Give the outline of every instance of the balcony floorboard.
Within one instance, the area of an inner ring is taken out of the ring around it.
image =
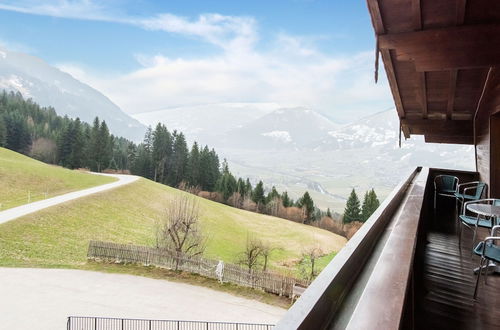
[[[442,201],[438,207],[442,210],[435,215],[431,215],[427,224],[426,244],[424,250],[423,277],[417,280],[417,286],[422,289],[417,295],[415,324],[417,329],[500,329],[500,276],[496,274],[488,276],[488,284],[484,285],[483,276],[479,286],[478,300],[474,302],[473,295],[476,279],[472,271],[479,263],[479,257],[471,256],[472,238],[472,231],[464,228],[461,250],[459,247],[456,222],[452,204]],[[479,228],[476,243],[488,235],[488,230]]]

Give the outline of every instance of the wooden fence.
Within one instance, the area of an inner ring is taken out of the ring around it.
[[[216,268],[219,262],[215,260],[208,259],[200,257],[191,257],[178,253],[145,246],[127,245],[108,242],[94,241],[90,241],[87,257],[90,259],[99,259],[117,262],[135,263],[185,271],[201,275],[209,278],[220,279],[216,273]],[[292,297],[294,285],[306,287],[310,284],[307,280],[299,279],[268,272],[254,270],[250,271],[237,265],[224,263],[223,275],[221,279],[224,282],[228,282],[243,286],[261,289],[267,292],[285,296]]]

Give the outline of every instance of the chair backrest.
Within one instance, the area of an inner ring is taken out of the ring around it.
[[[483,193],[486,186],[486,184],[481,182],[479,183],[478,183],[475,190],[474,199],[480,199]]]
[[[448,175],[440,175],[435,177],[435,185],[437,190],[456,190],[456,188],[458,184],[458,178],[454,176]]]

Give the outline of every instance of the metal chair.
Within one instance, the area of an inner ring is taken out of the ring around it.
[[[497,217],[485,217],[478,214],[474,216],[467,215],[467,205],[472,203],[487,204],[496,206],[500,206],[500,199],[494,199],[491,198],[487,199],[483,199],[465,202],[463,208],[462,214],[458,218],[460,227],[459,230],[459,245],[461,248],[462,227],[464,226],[474,232],[472,240],[472,248],[474,245],[478,227],[492,229],[495,225],[499,224]]]
[[[457,187],[459,183],[459,179],[455,176],[447,175],[437,175],[434,179],[434,210],[436,210],[437,196],[440,196],[456,198],[455,194],[457,191]]]
[[[486,267],[490,261],[491,262],[500,263],[500,246],[495,244],[495,243],[500,241],[500,236],[495,236],[497,230],[500,232],[500,224],[492,228],[491,232],[491,236],[485,238],[485,240],[479,243],[474,250],[474,253],[481,256],[477,278],[474,293],[474,299],[476,299],[477,295],[480,277],[484,268],[485,272],[485,283],[487,283],[487,276]]]
[[[456,199],[456,206],[457,216],[462,212],[463,206],[466,201],[470,201],[477,200],[481,199],[482,195],[486,191],[487,187],[486,183],[477,181],[472,182],[468,182],[457,185],[457,189],[454,195]],[[461,206],[459,210],[458,206],[459,202]]]

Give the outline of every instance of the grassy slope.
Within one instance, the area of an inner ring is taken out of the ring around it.
[[[155,222],[162,216],[166,202],[172,196],[184,192],[140,178],[140,180],[132,184],[47,209],[4,224],[0,224],[0,266],[79,267],[85,267],[87,244],[90,239],[149,245],[153,245]],[[219,258],[229,262],[234,262],[245,246],[247,233],[283,248],[272,255],[271,265],[275,268],[280,267],[284,261],[298,260],[304,248],[319,244],[326,253],[331,253],[330,257],[345,244],[345,238],[323,230],[281,219],[240,210],[200,198],[200,207],[202,214],[202,227],[209,237],[206,256],[213,258]]]
[[[95,175],[66,169],[59,167],[46,164],[4,148],[0,148],[0,196],[1,210],[28,203],[28,191],[30,191],[31,201],[36,201],[44,198],[47,191],[47,197],[51,197],[73,191],[103,184],[115,181],[116,179],[109,177]]]

